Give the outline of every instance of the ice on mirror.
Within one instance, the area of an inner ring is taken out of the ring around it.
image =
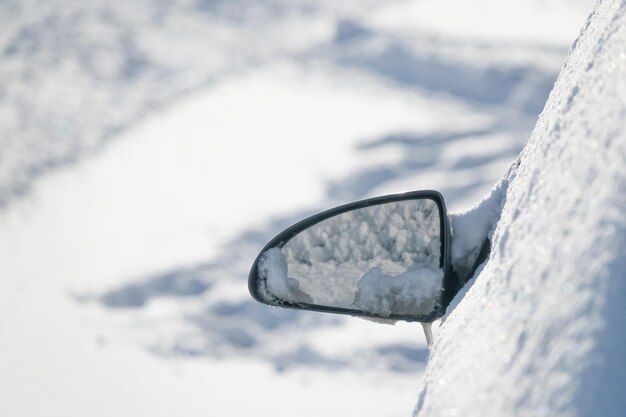
[[[292,302],[362,310],[385,317],[395,314],[408,315],[428,315],[435,306],[442,287],[443,271],[440,265],[441,249],[439,211],[435,202],[429,199],[401,201],[367,207],[347,212],[325,220],[301,232],[290,240],[281,248],[272,248],[264,253],[259,262],[259,273],[262,278],[260,292],[268,301],[282,300]]]

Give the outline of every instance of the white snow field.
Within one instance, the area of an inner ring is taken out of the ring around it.
[[[493,249],[487,263],[438,330],[415,416],[589,416],[616,417],[626,415],[626,350],[626,280],[626,220],[623,211],[626,206],[626,128],[626,2],[605,0],[597,4],[569,56],[529,142],[511,171],[504,179],[502,200],[501,217],[493,234]],[[483,206],[493,207],[488,199]]]
[[[593,1],[398,0],[390,1],[179,1],[87,2],[22,0],[0,4],[0,416],[94,416],[319,415],[408,416],[414,409],[429,353],[419,324],[387,326],[353,318],[270,308],[253,301],[246,290],[247,271],[264,244],[284,227],[315,211],[369,196],[418,189],[439,189],[451,210],[467,209],[485,196],[525,145],[570,46],[593,6]],[[510,275],[500,276],[493,260],[438,333],[420,414],[433,410],[453,413],[443,405],[445,382],[457,377],[456,407],[485,397],[464,395],[483,386],[497,392],[493,373],[470,368],[485,346],[501,355],[517,340],[528,341],[518,350],[520,357],[546,354],[542,369],[512,369],[502,386],[520,385],[530,408],[549,395],[519,381],[546,380],[556,385],[585,371],[587,386],[567,385],[562,398],[577,392],[579,403],[565,402],[572,409],[585,411],[603,365],[585,367],[586,351],[609,359],[616,342],[605,329],[601,307],[613,308],[596,289],[617,287],[618,264],[602,263],[624,247],[618,238],[611,250],[594,234],[580,232],[600,223],[606,236],[620,236],[618,224],[607,217],[618,204],[608,193],[619,188],[619,177],[589,168],[571,156],[576,169],[546,165],[554,179],[527,155],[546,146],[546,159],[557,153],[602,156],[603,137],[566,148],[557,132],[571,132],[581,105],[609,114],[613,107],[577,100],[587,92],[582,75],[572,103],[554,97],[548,115],[561,105],[564,117],[544,116],[507,195],[508,202],[502,219],[512,228],[495,232],[499,243],[493,255],[514,266]],[[566,250],[568,256],[587,248],[599,261],[558,265],[560,277],[578,270],[587,274],[570,281],[535,276],[547,288],[533,294],[567,305],[550,288],[584,294],[572,300],[584,320],[573,321],[570,308],[533,304],[530,294],[504,291],[504,278],[511,289],[527,288],[511,276],[536,267],[506,249],[518,228],[542,231],[562,240],[558,222],[545,221],[578,215],[571,204],[535,214],[542,198],[581,200],[581,217],[569,229],[568,247],[534,243],[538,271]],[[562,323],[546,321],[545,308],[556,311],[581,343],[552,350],[548,338],[542,346],[532,333],[507,333],[530,329],[559,337]],[[478,311],[504,315],[504,304],[514,293],[526,315],[504,323],[504,316],[476,319]],[[594,36],[620,37],[604,31],[600,14],[577,48],[583,61]],[[614,71],[607,92],[618,83],[620,50],[588,71]],[[577,187],[549,196],[547,181],[568,181]],[[568,66],[561,82],[561,98],[577,73]],[[485,372],[470,389],[463,382],[464,372]],[[491,400],[500,411],[518,395],[507,390],[508,396]],[[564,356],[569,362],[559,365],[559,350],[582,354]],[[616,150],[601,166],[612,167],[619,155]],[[589,177],[589,187],[578,187],[578,175]],[[584,138],[585,126],[578,124],[575,138]],[[571,373],[571,360],[580,366],[580,373]],[[500,373],[503,361],[487,365]],[[552,143],[541,139],[551,127]],[[512,204],[527,195],[527,206]],[[616,125],[606,124],[606,138]]]

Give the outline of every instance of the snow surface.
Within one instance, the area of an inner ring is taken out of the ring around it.
[[[350,318],[269,308],[250,299],[244,282],[253,259],[269,239],[293,222],[319,210],[369,196],[416,189],[439,189],[452,210],[466,209],[484,196],[515,158],[528,137],[572,41],[592,6],[591,1],[398,0],[390,1],[181,1],[87,2],[22,0],[3,2],[0,15],[0,402],[0,415],[126,416],[287,415],[315,416],[339,414],[405,416],[410,414],[428,355],[417,325],[382,326]]]
[[[622,211],[626,205],[626,129],[626,2],[605,0],[598,3],[575,43],[521,159],[504,178],[505,202],[493,238],[493,247],[489,261],[438,330],[415,416],[626,416],[626,398],[623,393],[626,385],[626,305],[623,298],[626,293],[626,222]],[[476,208],[474,212],[493,211],[493,204]]]

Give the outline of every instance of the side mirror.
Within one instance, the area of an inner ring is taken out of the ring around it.
[[[266,245],[253,264],[249,277],[249,291],[256,300],[269,305],[308,310],[396,320],[431,322],[443,315],[447,306],[460,287],[453,276],[450,266],[450,228],[443,197],[436,191],[417,191],[374,198],[347,204],[312,216],[286,229]]]

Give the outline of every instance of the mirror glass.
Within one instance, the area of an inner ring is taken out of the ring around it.
[[[259,259],[259,294],[271,304],[283,301],[336,308],[356,310],[383,317],[394,315],[426,315],[432,312],[441,293],[444,273],[441,265],[442,253],[439,210],[437,205],[432,199],[415,199],[390,202],[356,209],[333,216],[302,230],[283,245],[266,250]]]

